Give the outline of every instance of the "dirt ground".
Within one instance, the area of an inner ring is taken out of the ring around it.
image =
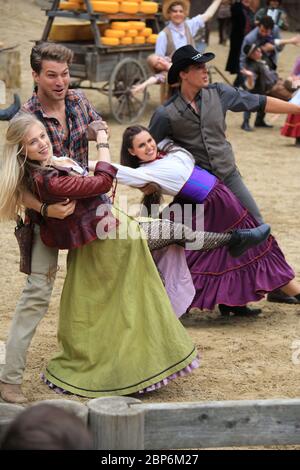
[[[197,371],[185,378],[176,381],[161,390],[143,397],[144,402],[259,399],[300,397],[300,366],[292,363],[293,341],[300,340],[300,306],[279,305],[261,301],[259,305],[264,313],[256,319],[220,318],[218,312],[206,312],[194,311],[190,317],[183,321],[201,353],[202,365]],[[293,141],[280,136],[280,128],[284,121],[284,115],[273,120],[274,128],[269,130],[258,129],[249,134],[240,129],[242,114],[227,113],[228,137],[233,146],[238,164],[246,183],[256,199],[266,221],[271,224],[273,233],[277,238],[288,260],[294,268],[298,279],[300,274],[299,231],[300,195],[300,150],[295,147]],[[22,87],[19,91],[23,102],[31,95],[32,83],[29,62],[29,54],[33,40],[40,38],[45,24],[45,15],[32,0],[11,2],[6,0],[0,2],[0,38],[8,47],[18,43],[22,62]],[[48,314],[39,326],[29,351],[24,383],[25,394],[33,401],[58,397],[41,382],[39,375],[56,348],[56,330],[60,295],[65,275],[65,253],[60,254],[60,266]],[[1,224],[0,239],[0,340],[5,341],[15,306],[23,287],[25,277],[18,272],[18,249],[13,233],[14,223]],[[107,98],[96,92],[87,92],[88,96],[111,126],[112,157],[117,160],[120,147],[120,138],[124,127],[116,123],[109,114]],[[279,73],[283,78],[288,75],[299,52],[300,48],[288,45],[280,56]],[[208,50],[217,53],[216,64],[223,71],[229,48],[217,45],[217,35],[212,33]],[[151,98],[141,123],[146,125],[159,100],[159,89],[153,86],[150,90]],[[138,191],[119,188],[119,194],[129,194],[131,202],[139,201],[141,195]],[[0,122],[0,152],[7,123]],[[216,74],[214,80],[222,80]],[[10,90],[7,96],[9,102],[11,94]],[[74,400],[85,401],[75,397]],[[269,116],[269,122],[274,118]]]

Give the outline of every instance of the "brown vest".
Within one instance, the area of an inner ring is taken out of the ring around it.
[[[168,26],[163,29],[164,33],[165,32],[167,39],[167,46],[166,55],[170,57],[172,57],[172,56],[176,49],[175,45],[173,40],[172,33],[169,27]],[[184,23],[185,33],[186,38],[187,40],[187,44],[192,46],[195,47],[195,42],[191,33],[190,29],[186,23]]]

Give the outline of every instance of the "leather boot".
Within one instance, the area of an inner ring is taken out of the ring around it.
[[[252,132],[253,130],[252,126],[251,128],[249,122],[250,121],[243,121],[242,126],[241,124],[241,129],[248,132]]]
[[[2,382],[0,382],[0,395],[3,400],[10,403],[20,404],[27,403],[28,401],[26,397],[24,395],[22,391],[21,386],[20,384],[10,384]]]
[[[267,239],[270,233],[271,229],[270,225],[266,224],[261,225],[251,229],[237,229],[232,233],[232,237],[230,241],[228,250],[231,256],[235,257],[239,257],[248,249],[258,245]]]
[[[230,316],[231,312],[234,316],[247,317],[252,317],[257,315],[261,313],[262,311],[260,308],[252,309],[250,307],[244,306],[230,306],[223,304],[219,304],[219,310],[222,316]]]
[[[300,304],[300,300],[293,296],[290,296],[286,294],[281,290],[277,289],[267,294],[267,301],[275,303],[295,304]]]

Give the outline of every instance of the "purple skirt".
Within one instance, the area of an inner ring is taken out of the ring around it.
[[[221,248],[208,252],[190,251],[186,250],[186,257],[196,291],[195,296],[190,307],[212,310],[216,304],[224,304],[234,306],[244,305],[249,302],[261,300],[265,294],[288,283],[295,275],[292,269],[288,264],[274,237],[270,235],[268,239],[258,246],[250,249],[243,255],[238,258],[231,257],[226,247]],[[259,225],[253,216],[244,208],[236,197],[219,179],[204,203],[204,230],[212,232],[224,232],[239,228],[252,228]],[[186,202],[177,198],[173,201],[181,204]]]

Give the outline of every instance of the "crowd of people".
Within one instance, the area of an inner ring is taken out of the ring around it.
[[[12,220],[25,208],[24,230],[31,230],[31,239],[22,245],[21,257],[30,256],[26,284],[17,305],[6,343],[6,361],[0,376],[0,393],[3,400],[13,403],[27,403],[22,388],[27,353],[37,326],[47,312],[56,275],[58,250],[68,250],[67,272],[61,297],[58,327],[59,350],[51,359],[43,372],[43,380],[47,386],[61,393],[70,393],[85,397],[140,394],[155,390],[193,371],[201,363],[197,349],[178,318],[191,308],[213,309],[217,304],[221,315],[254,316],[262,311],[248,307],[248,302],[257,301],[266,296],[271,301],[300,304],[300,285],[240,174],[231,145],[225,134],[227,110],[244,113],[243,130],[250,131],[250,113],[257,113],[255,127],[267,127],[265,113],[287,114],[282,134],[296,139],[296,144],[300,145],[300,104],[291,99],[298,87],[299,59],[287,80],[281,79],[276,72],[278,53],[287,44],[300,44],[298,35],[287,40],[280,37],[280,29],[288,29],[287,17],[278,0],[271,0],[255,16],[250,0],[237,1],[213,0],[205,12],[188,20],[188,0],[166,0],[162,11],[168,23],[158,37],[155,53],[147,59],[154,73],[145,83],[136,84],[131,93],[138,93],[151,84],[163,85],[162,103],[153,114],[148,128],[138,125],[130,126],[124,131],[119,163],[112,163],[109,147],[109,128],[82,91],[71,89],[69,68],[74,54],[70,49],[56,43],[42,43],[32,48],[30,60],[35,86],[33,94],[9,123],[1,156],[0,193],[0,220]],[[220,44],[224,45],[229,37],[231,42],[227,70],[237,75],[235,87],[219,83],[209,84],[207,64],[216,58],[212,52],[198,52],[194,39],[199,29],[214,16],[219,7]],[[144,216],[136,219],[123,212],[114,202],[115,182],[142,189]],[[160,207],[162,193],[173,196],[173,202],[153,217],[154,208]],[[96,142],[97,160],[89,160],[89,141]]]

